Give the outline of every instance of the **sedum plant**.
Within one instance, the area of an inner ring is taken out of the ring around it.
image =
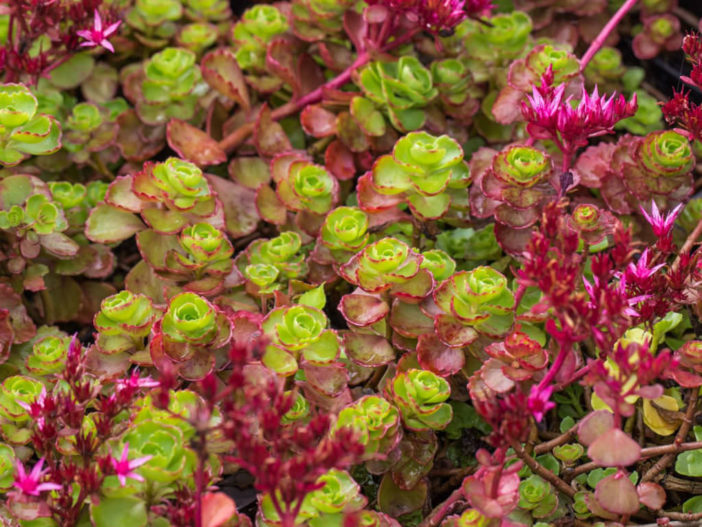
[[[453,414],[451,406],[444,402],[450,397],[450,388],[446,380],[429,371],[415,369],[411,369],[404,372],[398,372],[388,384],[386,390],[387,398],[396,404],[401,414],[404,425],[411,430],[419,431],[428,430],[441,430],[448,426]]]
[[[13,166],[18,164],[29,156],[36,155],[47,155],[56,152],[61,146],[61,126],[51,115],[37,113],[38,101],[28,88],[20,84],[7,83],[0,86],[0,163],[4,166]]]

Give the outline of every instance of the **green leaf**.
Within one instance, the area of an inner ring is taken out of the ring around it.
[[[320,310],[324,308],[326,304],[326,297],[324,289],[324,284],[321,285],[304,293],[298,298],[297,303],[302,305],[306,305]]]
[[[682,506],[683,513],[698,513],[702,512],[702,496],[696,496],[692,498],[685,501]]]
[[[145,503],[138,498],[124,497],[122,498],[102,498],[97,505],[91,505],[90,510],[91,519],[95,527],[113,527],[117,525],[133,527],[145,527],[148,521]]]
[[[675,466],[675,471],[680,474],[692,477],[702,477],[702,449],[685,452],[678,455]]]
[[[111,243],[120,242],[130,237],[146,227],[137,216],[133,214],[102,203],[97,205],[90,214],[86,223],[86,227],[85,234],[87,238],[96,243]]]
[[[659,343],[663,341],[664,335],[676,327],[683,321],[683,316],[679,313],[670,311],[662,319],[654,324],[653,329],[653,339],[650,348],[652,352],[656,351]]]

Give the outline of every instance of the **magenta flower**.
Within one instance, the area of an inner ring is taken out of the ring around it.
[[[651,210],[651,214],[647,213],[643,207],[640,207],[641,212],[649,224],[650,224],[655,235],[660,238],[664,238],[668,236],[678,215],[682,209],[683,205],[680,204],[664,217],[660,212],[654,200],[652,201]]]
[[[534,86],[532,96],[527,96],[527,102],[522,102],[521,108],[523,116],[527,122],[527,130],[533,139],[550,139],[554,141],[569,162],[576,149],[586,145],[589,138],[613,132],[614,125],[619,121],[635,114],[637,107],[636,93],[628,103],[623,95],[613,94],[608,98],[604,95],[600,96],[596,87],[590,96],[584,88],[579,104],[573,108],[571,104],[572,96],[564,99],[565,85],[561,84],[555,89],[548,85],[551,77],[544,76],[540,87]]]
[[[134,390],[141,388],[150,388],[159,386],[160,384],[149,376],[143,377],[139,377],[139,370],[134,370],[130,376],[125,379],[121,379],[117,380],[117,387],[121,389],[126,388]]]
[[[455,26],[465,19],[467,15],[464,9],[465,0],[420,0],[417,10],[419,16],[427,30],[434,33],[439,33],[452,30]]]
[[[133,470],[149,461],[154,456],[146,456],[129,461],[128,459],[129,447],[129,443],[125,443],[120,459],[118,460],[113,457],[110,458],[111,463],[119,480],[122,487],[126,486],[126,479],[129,478],[139,481],[144,481],[143,477]]]
[[[550,398],[554,390],[553,385],[543,387],[539,385],[535,385],[531,389],[527,404],[529,410],[537,421],[540,422],[548,411],[555,407],[555,403],[551,402]]]
[[[103,30],[102,21],[98,10],[96,8],[94,16],[94,25],[92,30],[80,30],[75,33],[81,37],[87,40],[81,44],[81,47],[95,47],[100,46],[114,53],[114,48],[107,38],[116,31],[122,22],[118,21],[112,24]]]
[[[23,465],[18,459],[16,463],[16,469],[15,480],[13,484],[21,493],[32,496],[39,496],[42,491],[61,490],[62,486],[52,482],[40,482],[41,478],[48,472],[48,468],[42,471],[42,467],[45,459],[41,458],[33,468],[28,476]]]
[[[638,260],[635,264],[633,262],[629,264],[625,272],[627,280],[637,283],[644,283],[660,269],[666,264],[659,264],[653,267],[649,267],[649,249],[647,248],[640,256]]]

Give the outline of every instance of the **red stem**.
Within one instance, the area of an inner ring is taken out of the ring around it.
[[[271,114],[272,120],[278,120],[293,114],[310,104],[316,103],[322,99],[325,91],[338,88],[350,80],[351,76],[356,69],[362,67],[372,59],[372,54],[363,50],[357,57],[353,64],[337,76],[318,88],[298,99],[289,102],[275,109]],[[249,122],[222,139],[219,143],[219,147],[227,152],[232,151],[252,133],[254,128],[254,123]],[[379,49],[379,53],[387,52],[412,39],[419,29],[408,32]]]
[[[580,72],[584,71],[587,65],[595,54],[601,49],[610,34],[632,7],[636,4],[637,0],[627,0],[617,11],[609,21],[603,28],[580,60]]]

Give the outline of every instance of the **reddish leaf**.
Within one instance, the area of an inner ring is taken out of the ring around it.
[[[305,132],[309,135],[318,138],[336,134],[336,115],[325,109],[320,105],[309,105],[301,112],[300,119],[301,124]]]
[[[268,70],[276,75],[292,87],[293,97],[300,95],[301,87],[300,79],[296,65],[296,58],[294,54],[294,46],[290,39],[283,37],[278,37],[268,44],[266,58],[266,65]]]
[[[191,161],[199,166],[215,165],[225,162],[227,158],[226,153],[219,147],[218,143],[205,132],[181,120],[175,118],[170,120],[167,126],[167,138],[169,146],[175,151],[184,159]]]
[[[465,361],[465,357],[463,349],[451,348],[442,343],[435,334],[424,334],[419,336],[417,347],[417,358],[422,368],[432,371],[436,374],[444,377],[455,374],[463,368]]]
[[[215,493],[207,493],[202,496],[202,527],[221,527],[237,513],[235,502],[225,494],[221,492]]]
[[[385,337],[377,335],[365,334],[357,333],[349,331],[344,333],[342,337],[346,352],[349,358],[358,365],[368,367],[375,367],[384,365],[395,359],[395,351]]]
[[[10,313],[8,309],[0,309],[0,364],[5,362],[9,356],[11,347],[14,340],[14,332],[12,326],[12,322],[10,317]]]
[[[577,434],[579,440],[583,445],[588,446],[593,443],[596,439],[609,430],[614,427],[614,419],[612,414],[605,410],[598,410],[589,414],[579,422]]]
[[[289,139],[280,125],[272,119],[270,108],[265,103],[258,116],[254,129],[254,142],[258,151],[261,156],[271,157],[279,153],[285,152],[292,149]]]
[[[377,296],[360,293],[352,293],[343,296],[338,308],[348,323],[355,326],[362,327],[368,326],[377,322],[384,318],[389,313],[389,306],[384,300]]]
[[[238,184],[216,176],[208,175],[207,177],[212,189],[216,192],[224,210],[225,223],[227,231],[233,239],[250,234],[255,231],[260,218],[255,203],[255,191],[251,189]]]
[[[647,507],[653,510],[660,510],[666,502],[666,494],[663,488],[659,484],[651,482],[643,482],[637,488],[637,492],[640,502]]]
[[[330,397],[334,397],[341,394],[347,389],[348,375],[345,366],[341,363],[337,363],[321,366],[315,365],[305,362],[302,366],[307,383],[324,395]]]
[[[619,515],[630,515],[635,513],[640,509],[639,501],[636,489],[631,481],[623,471],[620,471],[601,480],[597,485],[595,491],[595,496],[600,505],[607,511]]]
[[[255,201],[258,212],[261,218],[266,221],[278,225],[284,225],[287,218],[286,209],[284,205],[280,200],[276,192],[269,185],[261,185],[256,192]]]
[[[336,178],[343,181],[351,179],[356,175],[356,171],[353,154],[340,140],[334,140],[327,148],[325,152],[325,166]]]
[[[591,443],[588,449],[588,455],[593,461],[601,466],[606,467],[614,466],[623,467],[631,465],[640,459],[641,451],[641,446],[627,434],[618,428],[610,428]]]
[[[426,482],[422,480],[413,488],[409,490],[404,490],[397,486],[389,473],[386,473],[381,482],[378,492],[378,506],[381,511],[393,517],[398,517],[404,515],[421,508],[426,500],[428,492],[428,488]]]
[[[250,102],[248,90],[243,74],[232,52],[229,48],[220,48],[206,54],[202,59],[200,64],[203,77],[206,82],[216,91],[222,95],[237,102],[245,109],[248,110],[250,106]]]

